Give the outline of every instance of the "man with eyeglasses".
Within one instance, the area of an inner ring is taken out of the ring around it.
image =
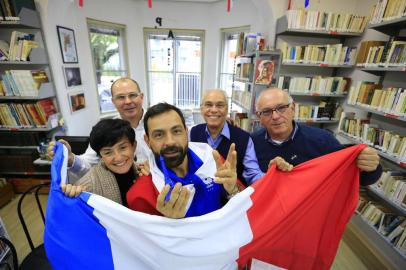
[[[112,101],[119,114],[116,118],[120,118],[129,122],[134,130],[136,135],[136,140],[138,143],[134,155],[137,159],[137,162],[142,162],[146,160],[149,152],[150,151],[144,140],[144,136],[145,132],[143,126],[143,117],[144,111],[142,107],[143,99],[143,95],[137,82],[130,78],[124,77],[118,79],[111,84],[111,91]],[[100,158],[94,150],[89,146],[84,154],[80,155],[75,155],[71,150],[69,143],[63,140],[59,140],[67,146],[69,152],[68,155],[68,164],[70,176],[70,180],[73,182],[81,178],[91,167],[99,162]],[[48,154],[52,159],[53,155],[53,148],[56,142],[51,142],[48,147]]]
[[[226,94],[223,90],[217,89],[212,89],[205,92],[203,96],[200,111],[206,123],[195,126],[190,130],[190,141],[195,142],[201,142],[208,143],[212,148],[217,150],[223,158],[226,158],[228,152],[231,144],[235,142],[237,155],[237,171],[238,179],[245,183],[247,185],[251,184],[256,180],[263,176],[263,172],[259,168],[254,146],[249,134],[245,131],[226,122],[226,118],[228,114],[228,106]]]
[[[251,135],[254,143],[259,165],[263,172],[268,171],[268,162],[278,156],[294,166],[314,158],[343,149],[343,147],[333,135],[326,130],[299,124],[294,121],[294,109],[295,105],[291,96],[284,90],[277,88],[270,88],[263,91],[259,96],[256,103],[257,117],[264,128],[260,129]],[[361,170],[360,181],[361,185],[368,185],[377,181],[382,173],[382,168],[379,162],[379,157],[376,150],[367,146],[358,156],[357,161],[357,166]]]

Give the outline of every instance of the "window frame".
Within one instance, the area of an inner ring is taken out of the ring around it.
[[[202,29],[188,29],[166,28],[158,28],[143,27],[144,45],[144,50],[145,64],[146,78],[148,101],[148,107],[152,106],[151,105],[151,101],[152,97],[151,93],[152,89],[150,89],[150,74],[148,54],[149,48],[148,37],[150,34],[154,34],[159,35],[159,34],[166,35],[171,31],[172,31],[175,37],[181,35],[196,35],[200,37],[201,45],[201,56],[200,79],[200,86],[199,99],[201,99],[203,90],[204,71],[205,49],[205,39],[206,31]],[[169,73],[173,75],[173,93],[175,96],[176,87],[176,83],[177,63],[177,56],[175,56],[173,63],[173,71],[159,71],[165,73]],[[173,51],[177,55],[178,47],[175,47]],[[196,109],[195,107],[191,109]]]
[[[228,39],[226,39],[228,35],[233,35],[238,34],[242,32],[249,33],[252,26],[248,25],[244,25],[242,26],[233,27],[227,28],[221,28],[220,31],[221,38],[220,41],[220,49],[221,47],[220,55],[218,63],[218,71],[216,83],[217,84],[216,88],[221,88],[221,80],[224,75],[230,75],[234,76],[235,74],[235,68],[234,66],[233,73],[227,73],[223,72],[224,65],[225,49],[225,44],[227,40]],[[231,96],[227,96],[229,105],[230,108],[231,102]],[[224,90],[227,94],[227,89],[221,89]]]
[[[95,86],[97,97],[98,103],[98,107],[100,118],[111,118],[118,115],[118,111],[115,107],[114,111],[102,112],[101,107],[101,103],[97,80],[97,72],[111,71],[123,73],[125,74],[123,76],[129,77],[131,73],[130,72],[130,68],[128,59],[127,40],[127,30],[126,25],[118,23],[103,21],[90,18],[86,18],[87,27],[88,31],[89,43],[89,47],[91,52],[93,71],[94,80],[96,84]],[[91,27],[95,26],[102,26],[112,28],[120,32],[120,36],[121,42],[119,42],[119,52],[120,62],[122,63],[120,68],[124,67],[124,69],[114,70],[96,70],[93,51],[91,41]]]

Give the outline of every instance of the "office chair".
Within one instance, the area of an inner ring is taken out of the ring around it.
[[[4,236],[0,236],[0,242],[4,243],[4,245],[9,247],[11,253],[12,259],[12,265],[10,265],[10,261],[7,254],[4,258],[4,262],[0,262],[0,269],[6,269],[17,270],[18,268],[18,260],[16,250],[12,242]],[[3,266],[7,266],[7,268],[2,268]]]
[[[45,270],[52,270],[51,266],[46,256],[44,245],[42,244],[36,247],[34,245],[22,213],[22,205],[23,201],[27,194],[35,190],[35,196],[36,202],[43,222],[45,225],[45,218],[43,209],[39,199],[39,192],[42,188],[51,185],[48,183],[44,184],[40,184],[30,188],[25,192],[23,194],[19,200],[17,209],[19,218],[31,250],[31,251],[25,258],[22,262],[19,269],[22,270],[28,269]]]

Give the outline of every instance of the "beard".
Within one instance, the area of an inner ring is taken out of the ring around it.
[[[179,167],[177,166],[181,165],[185,158],[187,153],[187,145],[184,149],[180,146],[169,146],[165,148],[164,148],[158,153],[154,153],[155,157],[159,159],[160,156],[162,156],[164,160],[165,166],[171,169],[174,168]],[[169,154],[167,153],[174,154],[176,153],[177,154],[169,157],[164,154]]]

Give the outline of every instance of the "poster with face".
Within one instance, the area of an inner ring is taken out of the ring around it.
[[[264,60],[258,59],[256,65],[255,83],[258,84],[269,85],[272,81],[273,76],[274,72],[274,62],[270,60]]]

